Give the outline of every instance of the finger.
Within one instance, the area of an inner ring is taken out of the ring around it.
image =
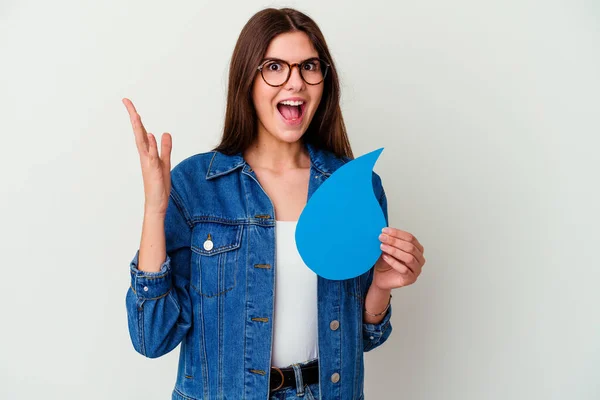
[[[151,162],[159,159],[159,158],[156,139],[152,133],[148,133],[147,136],[149,144],[149,149],[148,153],[150,157],[151,161]]]
[[[389,265],[401,274],[405,275],[409,273],[410,269],[405,265],[400,262],[393,257],[389,255],[383,253],[382,257],[387,264]]]
[[[161,151],[160,156],[167,173],[170,173],[170,165],[171,165],[170,161],[172,146],[172,136],[168,133],[163,133],[161,140]]]
[[[418,259],[411,254],[392,246],[389,246],[385,244],[381,244],[381,250],[385,253],[392,256],[396,259],[401,262],[406,266],[414,273],[416,273],[420,267],[420,263],[419,263]]]
[[[141,121],[141,116],[137,112],[132,102],[128,99],[125,98],[122,100],[125,105],[129,114],[130,119],[133,129],[135,137],[136,145],[140,154],[147,154],[149,150],[149,143],[147,138],[147,134],[146,130]]]
[[[419,248],[415,245],[411,243],[395,237],[384,234],[380,234],[380,239],[384,244],[395,247],[401,250],[413,255],[421,264],[421,265],[425,264],[425,259]]]
[[[417,247],[422,254],[424,253],[424,247],[420,243],[415,236],[408,232],[395,228],[390,227],[386,227],[382,232],[397,238],[411,243]]]
[[[170,193],[171,171],[171,162],[172,138],[170,134],[164,133],[161,139],[161,158],[163,166],[163,178],[167,185],[167,192]]]

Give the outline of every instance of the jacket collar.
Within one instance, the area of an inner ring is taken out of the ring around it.
[[[221,176],[229,173],[240,167],[244,167],[249,166],[243,157],[241,152],[233,155],[227,155],[220,152],[214,151],[206,176],[207,180]],[[332,153],[326,150],[321,149],[311,144],[306,144],[307,149],[309,154],[312,167],[319,171],[325,175],[330,175],[341,166],[351,159],[345,157],[342,159],[338,158]]]

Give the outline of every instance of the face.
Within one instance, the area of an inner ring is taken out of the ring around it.
[[[305,82],[300,75],[299,68],[294,66],[289,79],[283,86],[273,87],[267,84],[263,79],[259,71],[253,83],[252,94],[253,101],[258,117],[258,135],[270,135],[280,141],[291,143],[299,140],[307,129],[319,105],[322,96],[324,84],[310,85]],[[318,53],[314,48],[308,36],[303,32],[291,32],[278,35],[270,43],[263,59],[274,58],[286,61],[290,64],[298,63],[314,57],[318,57]],[[280,102],[291,101],[287,107]],[[300,110],[295,106],[300,102]],[[278,69],[277,65],[270,68]]]

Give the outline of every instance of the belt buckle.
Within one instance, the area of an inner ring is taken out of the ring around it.
[[[285,379],[283,373],[280,368],[273,366],[271,368],[276,370],[277,371],[278,371],[281,376],[281,381],[280,385],[276,388],[275,388],[270,391],[275,391],[283,387],[283,386]]]

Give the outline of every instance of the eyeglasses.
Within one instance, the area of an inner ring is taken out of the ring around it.
[[[324,81],[330,64],[319,58],[313,58],[297,63],[290,64],[283,60],[272,58],[266,60],[257,68],[261,73],[263,79],[269,86],[278,87],[284,85],[289,79],[291,75],[291,71],[294,66],[298,66],[299,71],[302,78],[308,85],[317,85]]]

